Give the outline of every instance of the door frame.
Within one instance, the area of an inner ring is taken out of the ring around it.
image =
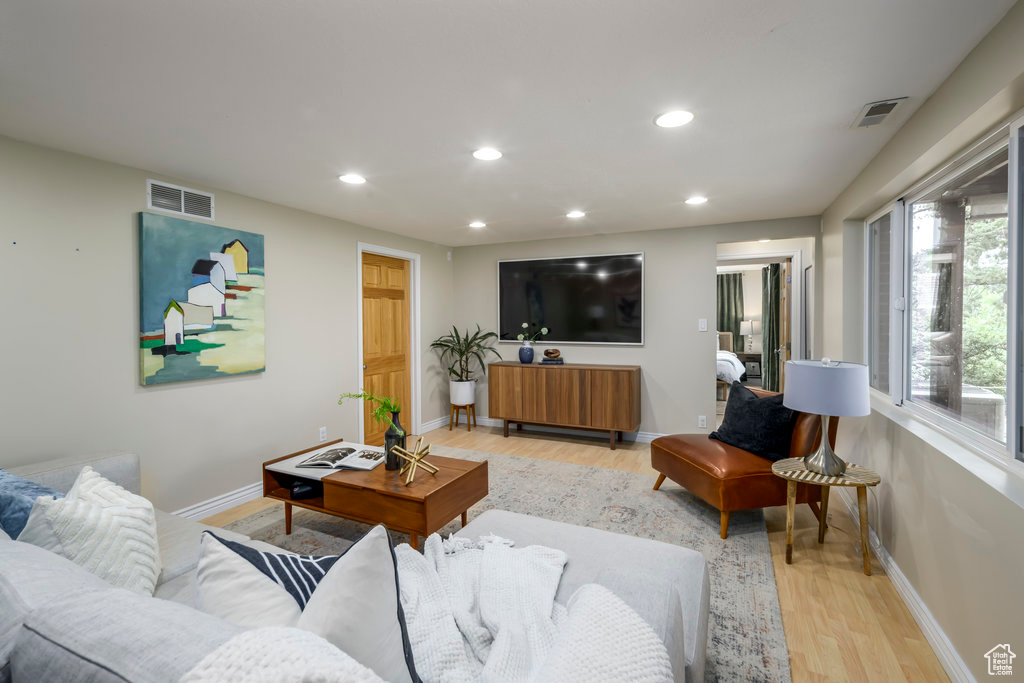
[[[791,331],[790,337],[791,349],[790,355],[791,359],[802,359],[804,350],[804,336],[808,322],[805,318],[803,276],[803,249],[788,250],[756,252],[737,254],[716,255],[716,265],[737,265],[724,262],[734,261],[748,262],[755,266],[757,261],[762,259],[766,261],[785,259],[791,259],[791,277],[792,299],[790,303]]]
[[[356,361],[359,390],[362,390],[364,380],[363,369],[362,260],[364,252],[406,260],[410,265],[410,350],[411,354],[410,371],[410,398],[412,405],[410,421],[406,422],[406,432],[422,433],[421,417],[420,370],[421,366],[420,291],[420,254],[359,241],[357,245],[356,292],[357,326],[357,356]],[[363,401],[359,400],[360,408],[358,426],[358,443],[364,443],[364,417]]]

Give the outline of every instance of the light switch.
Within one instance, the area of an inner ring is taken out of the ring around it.
[[[705,332],[709,329],[708,328],[707,319],[702,318],[698,320],[698,331]]]

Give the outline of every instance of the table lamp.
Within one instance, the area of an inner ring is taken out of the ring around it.
[[[822,435],[819,450],[804,457],[805,467],[812,472],[827,476],[840,476],[845,473],[847,463],[838,457],[833,450],[828,438],[830,416],[845,417],[864,416],[870,413],[868,369],[867,365],[823,359],[819,360],[803,360],[787,361],[785,365],[785,382],[783,404],[792,410],[820,415]]]
[[[745,337],[745,350],[748,354],[752,351],[753,345],[753,336],[755,333],[755,321],[751,320],[745,320],[740,322],[739,334]]]

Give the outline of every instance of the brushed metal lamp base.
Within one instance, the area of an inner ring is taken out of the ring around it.
[[[840,476],[844,474],[848,464],[838,457],[833,450],[829,441],[829,415],[820,415],[822,436],[821,444],[818,450],[804,457],[804,464],[809,471],[826,476]]]

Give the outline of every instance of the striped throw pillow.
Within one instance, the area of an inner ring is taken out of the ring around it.
[[[251,564],[265,576],[279,585],[295,600],[300,609],[304,609],[318,584],[341,556],[315,556],[262,552],[240,543],[221,538],[206,530],[204,534],[210,536]]]

